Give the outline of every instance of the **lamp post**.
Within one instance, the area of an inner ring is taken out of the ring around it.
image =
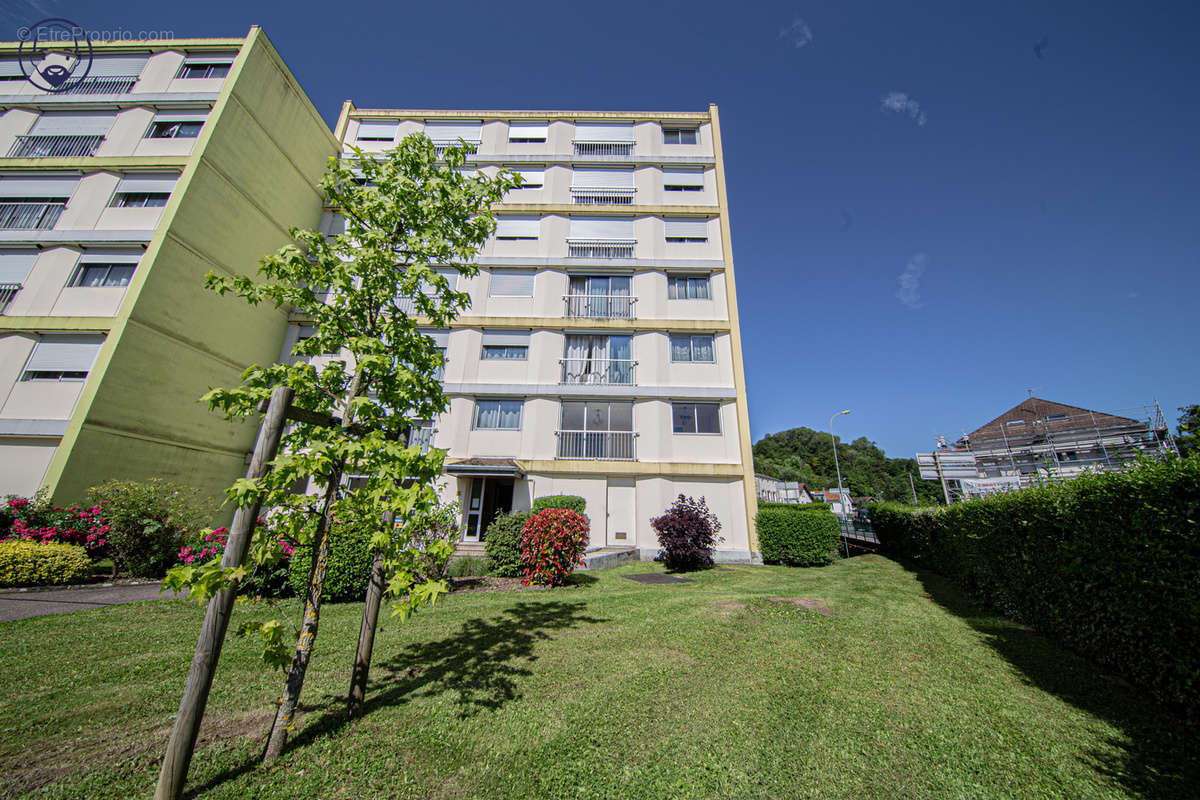
[[[835,462],[835,468],[837,475],[839,500],[839,504],[844,514],[839,516],[839,528],[842,530],[844,546],[847,557],[849,557],[848,546],[848,542],[845,536],[845,531],[842,518],[844,515],[847,505],[845,497],[845,492],[842,486],[842,482],[836,446],[836,439],[833,432],[833,423],[837,416],[849,414],[851,410],[843,410],[832,415],[829,424]]]

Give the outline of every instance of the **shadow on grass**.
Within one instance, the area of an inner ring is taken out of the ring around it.
[[[1200,795],[1200,764],[1194,752],[1195,737],[1200,730],[1155,704],[1149,697],[1120,680],[1107,676],[1095,665],[1046,636],[1008,621],[977,605],[956,586],[943,576],[908,566],[934,601],[972,626],[993,649],[1021,671],[1029,683],[1116,727],[1122,733],[1110,739],[1111,751],[1080,752],[1080,760],[1114,780],[1136,796],[1152,800],[1193,799]]]
[[[371,667],[374,678],[368,688],[363,716],[383,707],[403,704],[415,698],[433,696],[448,691],[454,692],[460,717],[468,717],[485,710],[493,710],[520,698],[518,679],[533,674],[530,666],[537,658],[534,649],[537,643],[551,638],[552,632],[608,620],[584,615],[585,601],[523,601],[491,618],[467,620],[457,633],[435,641],[411,644],[392,657]],[[301,707],[319,714],[288,742],[285,757],[321,738],[334,733],[346,725],[345,696],[326,694],[316,705]],[[259,758],[248,758],[189,790],[188,797],[196,796],[259,767]]]

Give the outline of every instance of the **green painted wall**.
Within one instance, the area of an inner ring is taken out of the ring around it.
[[[111,477],[138,479],[157,476],[191,485],[216,498],[242,472],[257,429],[257,423],[231,424],[197,401],[211,387],[236,385],[245,366],[277,360],[286,329],[286,313],[272,308],[252,308],[236,298],[218,296],[203,287],[205,272],[254,274],[259,257],[288,243],[287,226],[317,227],[323,204],[316,186],[330,156],[339,150],[334,138],[265,35],[256,27],[250,34],[149,247],[46,479],[58,501],[76,501],[88,488]]]

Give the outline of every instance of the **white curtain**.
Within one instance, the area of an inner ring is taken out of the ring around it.
[[[698,362],[710,362],[714,361],[713,343],[713,337],[709,335],[692,336],[692,360]]]

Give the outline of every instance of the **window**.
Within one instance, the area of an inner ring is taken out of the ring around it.
[[[484,330],[482,338],[482,360],[527,360],[528,354],[530,335],[529,331],[507,332],[491,332]]]
[[[0,251],[0,285],[22,285],[38,256],[37,250],[6,250]],[[0,301],[0,307],[4,303]]]
[[[1013,419],[1015,420],[1010,420],[1005,423],[1008,426],[1024,425],[1026,420],[1020,419]]]
[[[536,240],[539,234],[540,218],[520,218],[508,217],[506,218],[498,218],[495,236],[497,240]]]
[[[154,139],[178,139],[197,138],[203,126],[203,121],[165,120],[154,120],[145,138]]]
[[[394,141],[399,125],[398,121],[368,121],[364,120],[359,122],[356,138],[359,141]]]
[[[540,189],[544,187],[545,171],[544,167],[531,168],[527,167],[514,170],[522,179],[522,185],[518,188],[523,189]]]
[[[104,341],[104,335],[71,334],[67,335],[44,335],[39,339],[27,361],[21,377],[22,381],[64,381],[85,379]]]
[[[109,287],[124,287],[128,285],[135,270],[136,265],[131,263],[114,263],[98,262],[96,263],[82,263],[75,273],[72,280],[68,285],[72,287],[86,287],[90,288]]]
[[[532,297],[534,292],[534,280],[535,274],[533,270],[492,270],[489,285],[489,297]]]
[[[183,65],[177,77],[183,79],[225,78],[228,74],[231,66],[231,61],[214,62],[198,61],[189,61]]]
[[[710,334],[691,335],[683,334],[672,334],[670,338],[671,362],[691,362],[714,363],[714,337]]]
[[[663,126],[663,134],[664,144],[680,144],[693,145],[697,143],[697,128],[691,127]]]
[[[633,403],[629,401],[622,402],[574,401],[563,401],[561,412],[561,431],[609,431],[628,432],[632,431],[632,419]]]
[[[523,121],[510,121],[509,126],[508,141],[515,143],[543,143],[547,141],[548,135],[548,123],[539,121]]]
[[[115,194],[111,207],[165,207],[171,194],[163,192],[128,192]]]
[[[1046,421],[1053,421],[1064,420],[1068,418],[1068,415],[1065,413],[1058,413],[1056,414],[1051,414],[1046,417]]]
[[[668,299],[711,299],[710,280],[708,275],[668,275]]]
[[[679,434],[720,434],[719,415],[719,403],[680,403],[672,403],[672,416],[673,432]]]
[[[481,141],[482,120],[470,121],[466,120],[442,121],[429,120],[425,122],[424,133],[437,145],[448,145],[457,146],[460,139],[470,144],[478,145]]]
[[[663,167],[664,191],[702,191],[704,187],[704,170],[700,167],[695,168],[683,167]]]
[[[520,430],[523,400],[477,400],[475,406],[474,422],[473,427],[477,429],[508,430]]]
[[[560,380],[565,384],[633,385],[635,362],[632,358],[632,336],[622,335],[567,334],[564,338],[564,356],[562,360],[562,374]]]
[[[701,219],[664,219],[665,237],[667,242],[704,242],[708,240],[707,220]]]

